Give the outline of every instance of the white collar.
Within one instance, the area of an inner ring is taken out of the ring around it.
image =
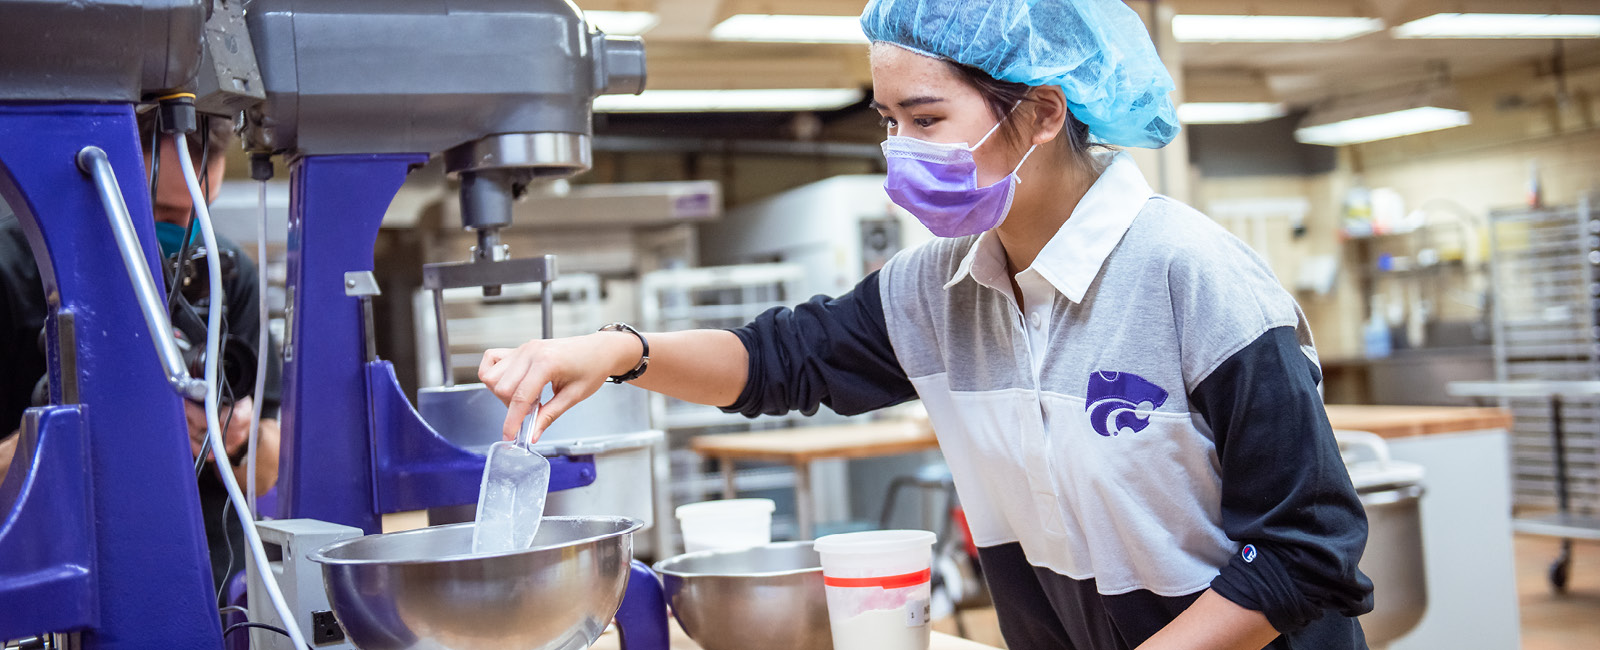
[[[1124,152],[1096,154],[1096,162],[1104,166],[1104,170],[1078,204],[1071,215],[1041,251],[1030,268],[1075,304],[1080,302],[1110,255],[1145,204],[1155,194],[1130,156]],[[1006,259],[998,237],[992,229],[980,235],[972,245],[953,276],[944,286],[947,290],[969,275],[982,285],[1010,293]]]

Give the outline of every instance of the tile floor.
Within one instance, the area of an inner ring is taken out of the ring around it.
[[[1515,543],[1523,650],[1591,650],[1600,648],[1600,542],[1574,542],[1573,560],[1567,593],[1559,595],[1553,593],[1547,580],[1547,569],[1559,551],[1559,542],[1553,538],[1518,536]]]

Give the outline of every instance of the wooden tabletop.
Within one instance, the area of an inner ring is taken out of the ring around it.
[[[938,632],[931,633],[929,650],[996,650],[992,647]],[[702,650],[701,646],[694,642],[681,630],[676,621],[669,618],[671,650]],[[620,650],[620,638],[613,627],[607,630],[590,648],[590,650]],[[753,650],[782,650],[780,649],[749,649]]]
[[[1368,431],[1386,438],[1396,438],[1436,434],[1455,433],[1496,429],[1509,429],[1513,419],[1509,412],[1499,408],[1470,407],[1329,405],[1325,408],[1334,429]]]
[[[704,457],[796,464],[822,458],[858,458],[891,455],[938,449],[938,443],[932,429],[925,420],[885,420],[866,424],[817,427],[805,427],[753,433],[702,435],[692,439],[690,447]]]
[[[691,449],[706,457],[793,464],[824,458],[858,458],[882,456],[938,449],[938,442],[926,418],[876,421],[866,424],[794,428],[750,433],[701,435],[691,439]],[[1327,414],[1334,429],[1368,431],[1389,438],[1511,428],[1512,414],[1500,408],[1480,407],[1327,405]]]

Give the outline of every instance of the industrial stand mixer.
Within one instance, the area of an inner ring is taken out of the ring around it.
[[[511,259],[497,237],[527,182],[573,175],[590,167],[591,102],[597,94],[640,92],[645,79],[642,43],[592,31],[575,5],[557,0],[195,0],[0,0],[0,193],[18,214],[39,261],[52,309],[47,323],[52,405],[28,411],[14,467],[0,493],[0,640],[39,635],[75,648],[215,648],[219,635],[179,397],[206,392],[157,345],[165,318],[159,288],[138,281],[140,263],[155,269],[149,197],[133,188],[144,177],[133,118],[135,106],[189,91],[200,110],[228,116],[243,111],[243,136],[258,179],[271,174],[267,156],[281,156],[292,177],[279,507],[261,533],[295,558],[308,558],[315,549],[291,543],[301,524],[346,527],[343,534],[378,534],[381,514],[473,503],[484,458],[441,437],[411,408],[388,362],[376,358],[370,327],[374,241],[386,207],[410,170],[438,154],[461,180],[463,224],[479,233],[469,261],[426,269],[440,287],[481,286],[490,295],[505,283],[554,281],[554,258]],[[580,545],[563,554],[628,584],[617,618],[630,650],[666,648],[665,611],[654,576],[630,558],[627,536],[641,524],[611,517],[581,517],[549,528],[527,557],[491,561],[498,569],[547,561],[542,547]],[[289,617],[308,640],[327,638],[326,614],[301,601],[325,590],[302,583],[289,591]],[[601,482],[591,455],[552,458],[552,491]],[[551,639],[512,633],[519,647],[578,648],[590,642],[543,624]],[[465,637],[424,647],[504,647],[492,639]],[[523,586],[556,594],[575,588],[570,581],[546,580]],[[391,549],[380,535],[341,548]],[[573,612],[587,630],[610,611]],[[435,527],[406,537],[447,538],[451,527]],[[102,152],[103,164],[79,161],[90,148]],[[415,623],[423,614],[408,609],[397,623]],[[250,601],[253,616],[269,610],[267,602]]]

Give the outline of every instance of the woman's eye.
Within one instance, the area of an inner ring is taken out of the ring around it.
[[[914,118],[913,122],[920,128],[926,129],[929,128],[939,120],[935,118]]]
[[[879,121],[880,127],[887,128],[894,128],[897,126],[897,122],[893,118],[886,116],[882,116]]]

